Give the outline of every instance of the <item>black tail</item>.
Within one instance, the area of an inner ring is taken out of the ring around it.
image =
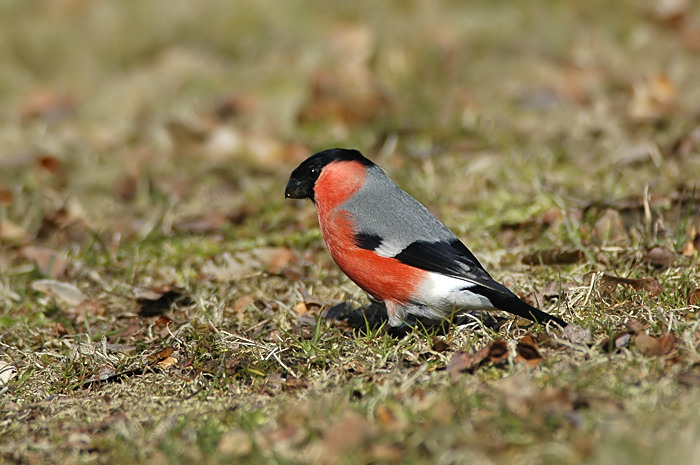
[[[482,288],[479,291],[488,298],[493,305],[497,308],[518,316],[537,322],[541,324],[545,324],[551,321],[564,328],[569,325],[563,320],[553,315],[549,314],[531,306],[518,298],[515,294],[510,293],[510,295],[488,289]]]

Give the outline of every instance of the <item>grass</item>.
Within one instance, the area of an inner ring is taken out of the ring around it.
[[[0,385],[0,461],[10,463],[553,463],[691,463],[698,454],[698,302],[691,296],[700,283],[697,247],[691,246],[700,225],[696,188],[699,177],[697,7],[686,7],[672,21],[645,4],[535,1],[526,5],[477,2],[310,4],[303,2],[126,2],[110,4],[63,0],[51,2],[5,2],[0,7],[0,360],[17,374]],[[499,315],[482,323],[467,319],[446,329],[417,327],[402,338],[389,334],[365,295],[340,272],[325,251],[312,205],[281,198],[289,173],[306,155],[331,146],[356,147],[381,164],[402,187],[425,203],[471,247],[489,271],[523,297],[591,332],[589,343],[562,341],[561,332]],[[449,367],[458,352],[475,353],[495,340],[505,340],[509,350],[504,358],[461,373]],[[600,273],[633,280],[656,279],[662,292],[627,285],[605,288]],[[579,251],[583,259],[570,263],[545,263],[543,251]],[[515,347],[531,335],[542,358],[525,363]],[[71,285],[50,294],[35,285],[43,278]],[[328,318],[326,311],[343,302],[342,318]],[[661,265],[648,255],[654,245],[662,248]],[[602,350],[604,339],[621,342],[618,350]],[[69,300],[77,289],[87,298],[78,305]],[[525,256],[540,257],[541,265],[523,265]],[[164,314],[144,317],[144,309],[155,309]]]

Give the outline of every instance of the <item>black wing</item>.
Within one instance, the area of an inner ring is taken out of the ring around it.
[[[451,243],[443,242],[414,242],[402,250],[395,258],[405,264],[429,271],[464,280],[491,290],[508,295],[513,295],[506,287],[496,281],[490,276],[472,253],[458,239]]]
[[[552,321],[563,327],[568,325],[563,320],[533,307],[519,299],[515,294],[503,285],[492,278],[466,246],[457,239],[451,242],[427,242],[423,241],[415,242],[406,247],[393,257],[401,262],[411,266],[463,280],[472,284],[468,290],[486,296],[494,307],[543,324]],[[370,250],[375,250],[381,246],[383,240],[377,235],[361,234],[356,237],[357,246]]]
[[[456,239],[453,243],[437,242],[418,242],[411,244],[394,257],[403,263],[429,271],[438,273],[467,281],[476,285],[469,288],[469,291],[484,295],[497,308],[543,324],[552,321],[563,327],[567,326],[566,322],[559,318],[542,311],[522,301],[506,287],[492,278],[483,268],[476,258],[460,241]]]

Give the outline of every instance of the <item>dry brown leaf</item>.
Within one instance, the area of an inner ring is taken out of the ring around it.
[[[463,372],[467,371],[472,372],[477,365],[470,354],[464,351],[459,351],[453,355],[448,365],[447,370],[452,376],[456,376]]]
[[[664,74],[658,74],[647,78],[643,81],[636,83],[633,87],[633,93],[628,108],[628,115],[631,120],[635,122],[642,122],[658,120],[668,115],[675,103],[676,99],[676,87],[668,75]]]
[[[667,334],[667,335],[659,337],[659,340],[661,344],[662,354],[667,355],[671,353],[674,349],[676,345],[677,341],[676,337],[672,334]]]
[[[61,300],[70,305],[76,306],[82,303],[87,297],[75,286],[69,283],[53,280],[37,280],[32,283],[32,288],[38,291]]]
[[[635,318],[630,318],[625,324],[625,325],[632,333],[636,335],[641,333],[646,327],[642,322]]]
[[[686,243],[682,252],[682,255],[688,257],[693,257],[698,252],[700,252],[700,233],[695,233],[691,236],[694,237]]]
[[[665,157],[675,157],[684,158],[696,154],[700,149],[700,126],[697,126],[682,134],[670,144],[664,148],[663,153]]]
[[[564,329],[562,333],[562,337],[567,340],[575,344],[586,344],[590,343],[591,339],[591,333],[589,329],[585,329],[579,326],[572,324],[568,324]]]
[[[12,204],[14,199],[14,195],[12,191],[1,186],[0,187],[0,206],[4,207],[8,207]],[[0,236],[1,240],[2,236]]]
[[[54,278],[59,278],[64,276],[67,266],[67,258],[66,254],[46,247],[30,246],[24,246],[20,252],[24,257],[33,262],[42,275]]]
[[[610,353],[619,351],[622,348],[628,345],[632,337],[632,333],[628,331],[620,331],[611,338],[606,338],[600,345],[600,347],[603,352]]]
[[[494,388],[501,393],[504,402],[507,408],[514,414],[523,417],[531,410],[534,398],[541,392],[537,384],[524,373],[517,373],[501,379],[494,384]]]
[[[690,291],[688,297],[688,301],[689,305],[700,306],[700,287],[696,287]]]
[[[402,461],[404,450],[401,446],[389,444],[372,444],[368,452],[369,457],[372,459],[370,463],[377,463],[400,464]]]
[[[217,446],[217,452],[223,456],[234,457],[242,457],[247,455],[252,451],[253,445],[249,433],[240,429],[237,429],[226,432],[221,438]]]
[[[85,320],[85,315],[97,316],[101,316],[105,314],[107,307],[106,303],[104,300],[97,298],[87,299],[67,310],[67,314],[72,317],[74,324],[82,324]]]
[[[405,421],[401,421],[397,415],[388,407],[384,404],[379,404],[375,409],[375,417],[378,423],[386,430],[395,431],[403,429],[406,426]]]
[[[187,219],[175,222],[172,226],[173,230],[182,232],[198,234],[208,234],[221,232],[222,229],[228,221],[226,216],[219,212],[214,212],[200,217]]]
[[[308,312],[308,308],[305,302],[303,301],[299,301],[293,308],[296,314],[300,316],[305,314]]]
[[[378,428],[364,417],[353,411],[349,411],[342,418],[331,425],[326,429],[323,435],[323,441],[325,453],[334,458],[338,458],[344,453],[356,447],[373,439],[378,433]]]
[[[238,321],[240,323],[244,320],[245,316],[245,310],[247,307],[255,302],[255,300],[252,296],[248,295],[244,295],[236,300],[230,308],[235,314]]]
[[[516,349],[517,355],[515,361],[518,362],[524,362],[533,366],[537,365],[542,358],[535,340],[530,336],[525,336],[517,342]]]
[[[662,355],[662,349],[660,341],[655,337],[650,336],[642,333],[638,335],[635,339],[635,345],[640,352],[645,355],[650,356]]]
[[[57,174],[62,169],[63,163],[55,156],[47,154],[37,156],[36,162],[37,166],[48,172],[52,174]]]
[[[656,267],[667,268],[671,266],[676,256],[674,252],[666,248],[659,246],[655,246],[648,250],[644,256],[643,256],[642,260]]]
[[[605,274],[600,277],[599,286],[599,292],[609,294],[613,292],[618,284],[628,285],[635,290],[649,293],[652,298],[661,294],[662,289],[660,284],[656,278],[649,277],[641,278],[623,278]]]
[[[15,366],[9,364],[1,360],[0,361],[0,387],[6,385],[18,372]]]
[[[148,361],[152,364],[158,363],[166,359],[171,357],[175,350],[173,347],[168,347],[155,354],[151,355],[147,357]]]
[[[173,366],[177,365],[178,361],[178,359],[174,357],[168,357],[156,363],[156,365],[160,368],[164,370],[166,370],[172,367]]]
[[[700,387],[700,373],[694,372],[684,372],[679,374],[678,374],[677,378],[678,382],[687,386],[696,387]]]
[[[202,266],[202,274],[213,277],[216,281],[227,282],[234,281],[255,275],[263,271],[272,274],[277,274],[296,261],[296,254],[290,249],[286,247],[262,247],[253,250],[234,254],[226,253],[220,255],[215,258],[208,261]]]
[[[619,211],[612,209],[606,209],[601,217],[596,222],[593,227],[592,234],[595,239],[601,244],[627,244],[629,241],[629,237],[625,228]]]
[[[447,343],[444,339],[440,338],[437,336],[433,336],[431,350],[440,353],[444,352],[449,349],[449,343]]]
[[[526,265],[536,266],[541,264],[548,265],[566,264],[579,263],[585,260],[585,254],[580,250],[547,249],[545,250],[534,252],[524,256],[522,259],[522,263]]]
[[[669,355],[673,350],[676,343],[676,337],[670,334],[656,338],[643,333],[637,336],[635,340],[635,345],[639,351],[645,355],[650,356]]]
[[[507,341],[497,339],[490,342],[488,345],[471,355],[463,351],[455,353],[448,365],[447,370],[451,375],[455,376],[462,372],[472,372],[477,368],[483,364],[490,363],[499,363],[505,361],[509,353]]]
[[[28,239],[28,235],[24,228],[13,223],[8,220],[4,219],[0,219],[0,241],[20,242]]]

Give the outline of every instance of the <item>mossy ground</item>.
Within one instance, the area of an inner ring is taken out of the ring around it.
[[[0,385],[0,458],[7,463],[596,463],[691,463],[700,455],[698,285],[700,142],[700,10],[687,5],[665,14],[661,2],[330,2],[97,2],[58,0],[50,2],[6,2],[0,5],[0,340],[0,361],[17,375]],[[355,309],[369,304],[365,296],[335,267],[323,246],[312,204],[282,199],[290,171],[313,151],[334,146],[356,147],[382,165],[401,186],[426,204],[471,247],[490,272],[526,299],[592,332],[590,343],[560,341],[560,332],[507,318],[499,324],[455,325],[445,331],[418,328],[397,339],[355,311],[347,321],[323,317],[331,306],[347,301]],[[500,338],[512,349],[504,361],[461,373],[448,369],[455,352],[473,352]],[[656,281],[661,292],[642,286],[596,287],[601,275]],[[531,331],[542,358],[524,363],[514,347]],[[573,251],[574,263],[546,263],[541,251]],[[621,347],[610,352],[600,348],[606,337]]]

